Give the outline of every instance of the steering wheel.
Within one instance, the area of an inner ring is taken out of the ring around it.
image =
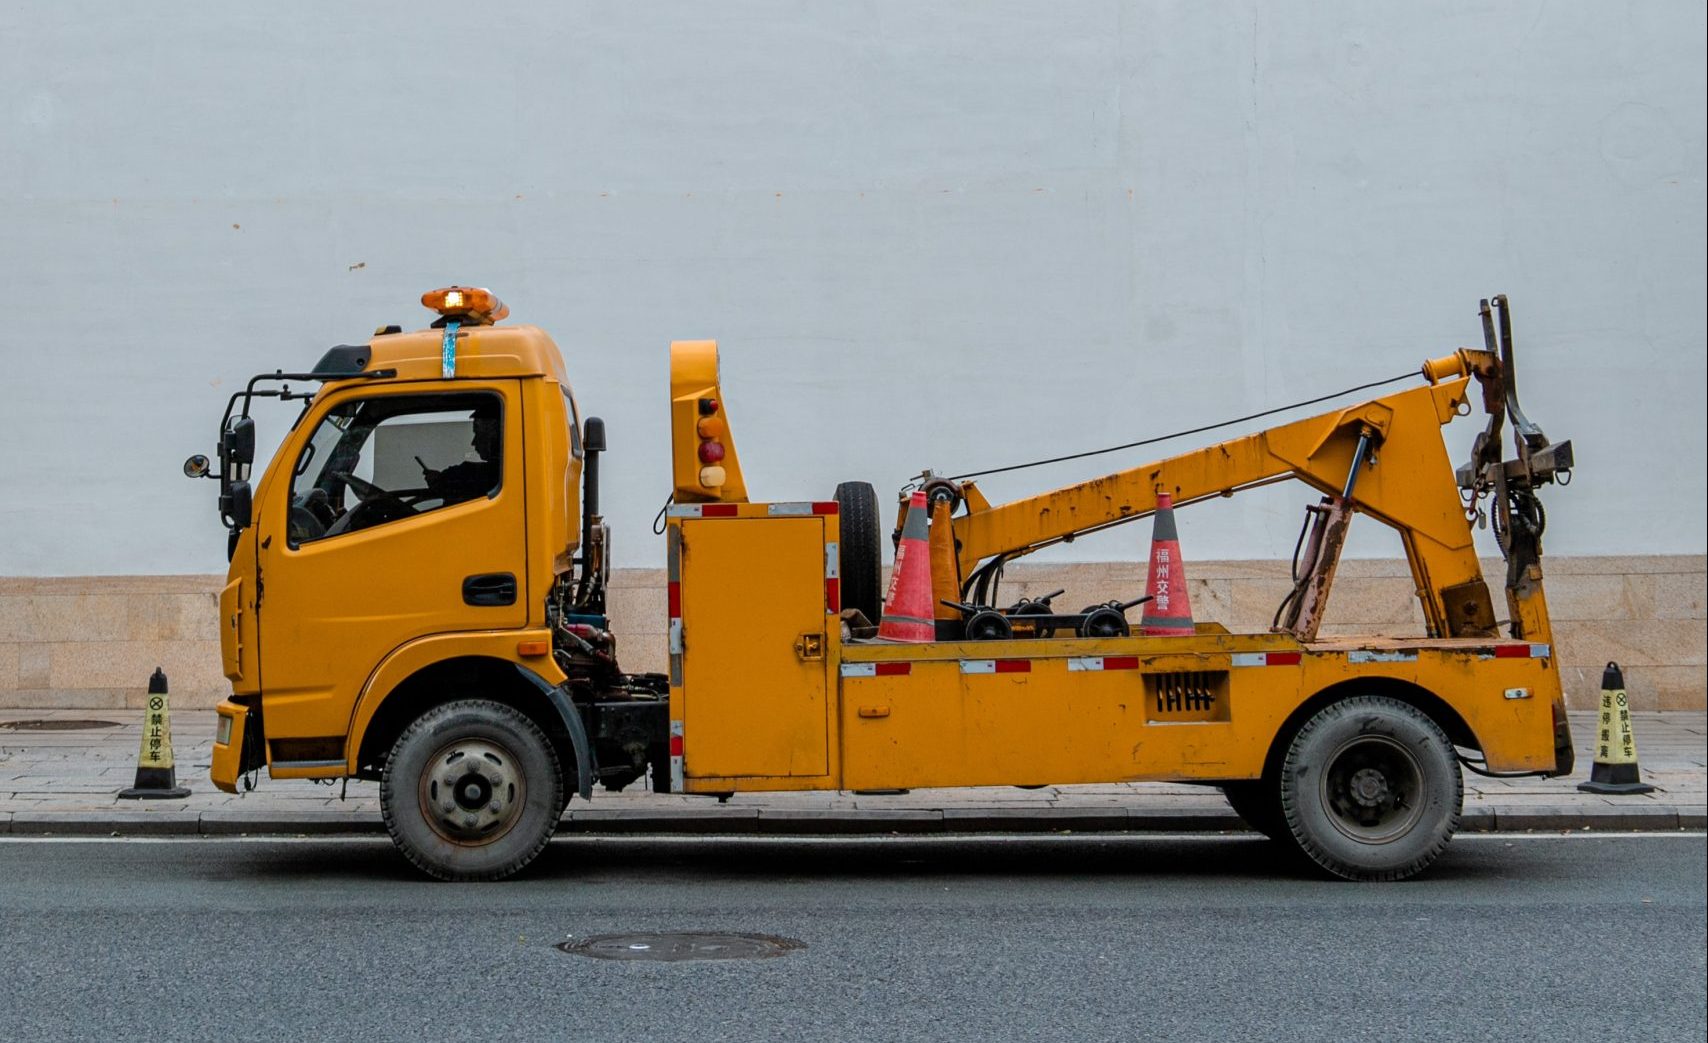
[[[345,471],[333,471],[328,475],[342,482],[360,497],[360,502],[356,504],[326,530],[326,535],[335,535],[411,516],[418,512],[406,495],[419,500],[426,490],[389,491]]]
[[[363,501],[381,497],[398,498],[393,494],[378,486],[347,471],[332,471],[329,476],[337,479],[355,491]]]

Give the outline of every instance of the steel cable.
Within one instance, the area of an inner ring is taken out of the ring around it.
[[[1332,393],[1228,420],[1110,447],[1017,464],[948,476],[948,480],[955,481],[1081,459],[1140,447],[1190,435],[1219,429],[1338,398],[1358,392],[1422,376],[1416,369],[1396,376],[1351,387]]]

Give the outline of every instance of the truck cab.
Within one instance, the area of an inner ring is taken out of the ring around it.
[[[585,724],[580,713],[559,714],[541,693],[559,692],[568,679],[553,631],[574,626],[581,658],[615,668],[604,610],[606,529],[583,505],[604,434],[601,422],[581,419],[557,346],[536,326],[495,324],[504,307],[483,290],[451,287],[423,298],[439,315],[431,328],[412,332],[382,327],[367,344],[334,347],[308,372],[263,374],[232,400],[221,434],[219,473],[198,466],[221,482],[221,511],[232,531],[228,580],[221,596],[221,649],[233,696],[221,705],[212,781],[231,792],[263,765],[273,778],[383,778],[385,761],[402,730],[436,704],[474,696],[512,707],[590,773]],[[254,401],[268,397],[303,403],[299,414],[260,478],[250,485]],[[546,801],[561,810],[562,793]]]

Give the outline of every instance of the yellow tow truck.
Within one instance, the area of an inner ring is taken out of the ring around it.
[[[714,341],[671,344],[672,498],[664,514],[668,572],[668,673],[622,671],[606,607],[610,535],[597,506],[604,423],[580,415],[559,350],[539,328],[501,323],[509,309],[485,289],[452,286],[422,296],[436,319],[423,331],[384,327],[365,343],[332,347],[310,371],[258,375],[226,405],[215,461],[192,456],[185,473],[217,480],[231,566],[220,600],[222,656],[233,694],[219,706],[211,779],[234,792],[264,767],[273,778],[379,780],[384,823],[406,858],[440,879],[498,879],[522,869],[549,843],[570,797],[647,780],[655,791],[724,796],[739,792],[1177,781],[1219,785],[1239,814],[1334,877],[1399,880],[1428,868],[1459,827],[1463,765],[1490,774],[1567,774],[1573,757],[1542,581],[1540,486],[1570,477],[1571,443],[1550,443],[1518,406],[1506,300],[1482,303],[1485,346],[1428,360],[1410,389],[1015,502],[993,506],[972,482],[925,475],[937,640],[906,644],[877,640],[882,522],[872,486],[849,481],[826,500],[750,501],[731,433]],[[1154,514],[1160,492],[1184,506],[1289,479],[1315,489],[1291,591],[1268,632],[1235,634],[1206,621],[1181,637],[1134,634],[1119,603],[1059,614],[1043,599],[994,605],[1003,566],[1048,545]],[[1352,515],[1383,521],[1401,535],[1428,631],[1418,638],[1319,638],[1317,632]],[[303,404],[271,463],[254,479],[257,399]],[[1506,563],[1504,621],[1498,617],[1471,538],[1477,515],[1491,516]],[[1470,408],[1474,380],[1488,420],[1468,464],[1454,472],[1440,431]],[[1502,451],[1509,419],[1516,455]]]

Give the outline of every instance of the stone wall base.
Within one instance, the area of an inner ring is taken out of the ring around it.
[[[221,576],[0,578],[0,708],[119,709],[140,707],[148,675],[158,664],[168,673],[176,707],[211,707],[226,690],[219,663],[216,598]],[[1595,707],[1602,668],[1610,659],[1622,664],[1635,709],[1698,710],[1705,709],[1705,557],[1687,555],[1553,558],[1547,562],[1549,600],[1562,675],[1572,709]],[[1406,565],[1401,560],[1348,560],[1339,569],[1323,634],[1373,633],[1397,637],[1422,634],[1422,621]],[[1186,562],[1196,617],[1220,622],[1235,631],[1265,631],[1288,585],[1286,562]],[[1018,564],[1010,567],[999,596],[1004,603],[1066,587],[1059,604],[1070,610],[1114,598],[1130,599],[1142,593],[1145,563],[1128,561],[1094,564]],[[619,570],[612,581],[611,610],[623,662],[632,670],[663,670],[666,608],[663,570]],[[1502,576],[1501,562],[1487,561],[1485,574]],[[1497,613],[1505,606],[1496,587]]]

